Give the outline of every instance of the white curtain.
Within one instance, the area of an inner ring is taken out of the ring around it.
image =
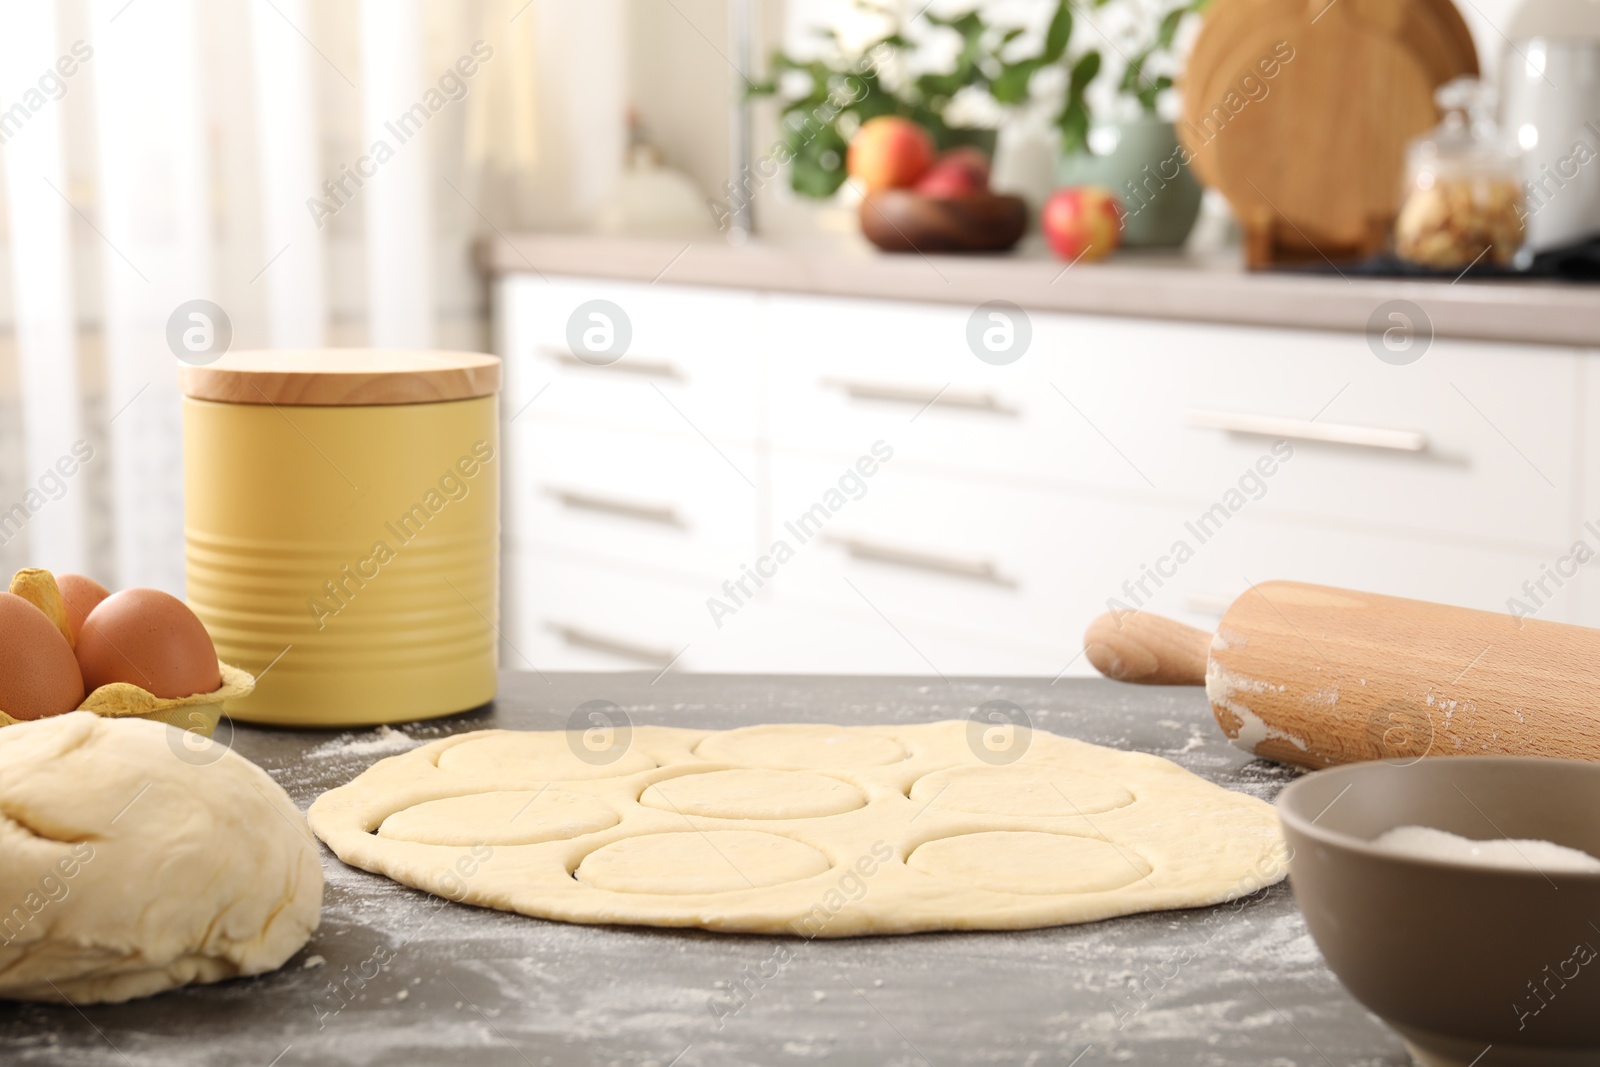
[[[177,361],[168,341],[169,321],[181,307],[203,299],[223,309],[235,349],[332,345],[483,348],[488,344],[485,287],[470,266],[474,238],[534,226],[574,228],[619,166],[625,126],[621,0],[35,0],[0,0],[0,155],[5,169],[0,234],[0,580],[22,565],[86,572],[110,584],[183,590],[182,471]],[[580,61],[604,76],[600,89],[571,75]]]

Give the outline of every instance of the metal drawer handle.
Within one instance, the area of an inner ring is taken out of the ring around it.
[[[640,503],[600,496],[576,490],[547,487],[546,493],[557,500],[564,507],[572,510],[596,513],[682,529],[687,525],[671,505]]]
[[[947,576],[980,581],[1013,589],[1017,583],[999,573],[997,566],[991,560],[972,560],[945,556],[875,543],[855,538],[826,535],[824,539],[843,548],[852,559],[920,570]]]
[[[1008,406],[991,393],[944,389],[931,389],[926,386],[910,386],[887,383],[874,383],[825,378],[819,381],[822,386],[840,391],[853,400],[906,404],[924,408],[936,401],[942,406],[986,413],[1006,417],[1016,417],[1020,414],[1016,409]]]
[[[546,625],[553,632],[560,636],[566,645],[612,655],[657,667],[667,667],[676,659],[670,651],[664,651],[633,643],[625,639],[611,637],[578,627],[560,623],[552,622]]]
[[[608,364],[598,364],[589,362],[580,358],[567,349],[546,345],[539,348],[540,353],[562,365],[574,368],[600,371],[609,370],[632,375],[678,381],[686,380],[686,375],[673,364],[657,360],[628,359]]]
[[[1425,451],[1428,445],[1426,436],[1421,432],[1378,428],[1344,424],[1327,424],[1309,421],[1210,409],[1190,409],[1186,420],[1191,427],[1215,429],[1231,433],[1329,443],[1413,453]]]

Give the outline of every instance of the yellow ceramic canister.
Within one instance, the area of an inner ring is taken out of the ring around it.
[[[446,715],[488,703],[496,693],[499,531],[498,358],[477,353],[330,349],[231,353],[208,365],[183,367],[187,599],[214,639],[219,657],[256,675],[255,691],[226,705],[228,715],[250,722],[303,726],[370,725]]]

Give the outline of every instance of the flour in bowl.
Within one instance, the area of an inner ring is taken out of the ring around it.
[[[1543,840],[1507,839],[1488,841],[1473,840],[1440,830],[1418,826],[1403,826],[1388,831],[1372,841],[1375,848],[1401,856],[1460,863],[1474,866],[1546,873],[1600,873],[1600,860],[1582,851]]]

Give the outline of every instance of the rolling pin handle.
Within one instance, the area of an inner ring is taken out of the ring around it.
[[[1120,612],[1102,615],[1092,622],[1085,633],[1085,652],[1089,660],[1103,675],[1120,681],[1157,685],[1204,685],[1212,636],[1206,632],[1166,618],[1141,612]]]

